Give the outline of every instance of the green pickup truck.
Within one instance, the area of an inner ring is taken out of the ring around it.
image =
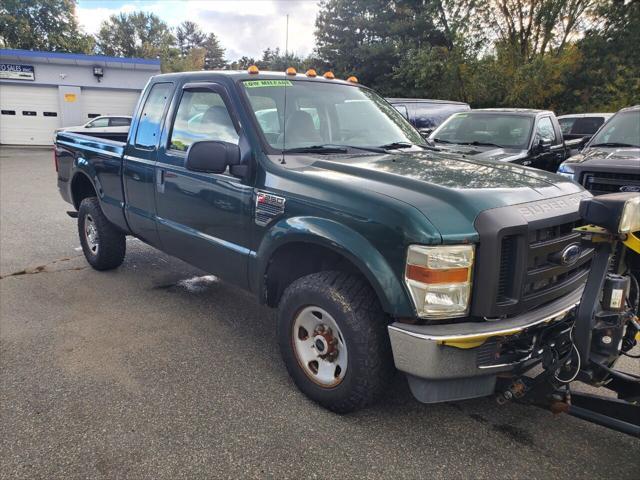
[[[313,400],[338,413],[360,409],[379,397],[397,369],[407,375],[411,391],[419,401],[430,403],[492,395],[498,379],[520,375],[540,363],[553,332],[571,325],[590,267],[592,249],[583,248],[573,228],[580,222],[578,203],[592,195],[568,178],[513,164],[470,158],[432,148],[396,109],[367,87],[327,75],[261,72],[254,68],[247,72],[196,72],[153,76],[139,99],[126,143],[59,131],[54,145],[59,191],[74,208],[69,215],[77,217],[81,244],[88,262],[97,270],[115,269],[123,262],[128,234],[255,294],[259,301],[277,309],[277,330],[283,360],[296,385]]]

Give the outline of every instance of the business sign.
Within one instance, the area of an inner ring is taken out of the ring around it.
[[[0,79],[22,80],[33,81],[35,80],[35,73],[34,66],[30,65],[0,63]]]

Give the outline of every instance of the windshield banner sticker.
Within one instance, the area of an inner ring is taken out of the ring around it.
[[[247,81],[243,82],[243,85],[248,88],[254,88],[275,87],[287,87],[293,85],[291,81],[287,80],[255,80],[253,81]]]

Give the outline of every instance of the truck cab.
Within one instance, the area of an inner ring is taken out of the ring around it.
[[[262,72],[253,67],[247,72],[198,72],[161,75],[151,79],[139,100],[126,143],[59,131],[56,142],[58,185],[63,198],[73,205],[85,257],[96,270],[116,269],[124,259],[128,234],[253,293],[259,301],[277,309],[277,333],[284,363],[300,390],[332,411],[346,412],[367,406],[382,394],[395,370],[405,373],[415,398],[428,403],[491,395],[499,377],[528,370],[541,362],[545,336],[570,327],[589,269],[592,251],[582,248],[573,229],[580,221],[578,203],[591,195],[570,179],[518,165],[430,146],[394,107],[364,86],[327,75]],[[529,124],[534,133],[544,115]],[[548,118],[553,133],[560,129]]]

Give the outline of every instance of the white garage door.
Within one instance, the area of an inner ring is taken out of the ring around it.
[[[60,126],[60,119],[58,93],[57,87],[49,87],[30,85],[18,85],[2,83],[0,87],[0,144],[27,145],[51,145],[54,137],[54,130]]]
[[[103,115],[125,115],[132,116],[135,106],[140,94],[138,91],[99,89],[94,89],[84,88],[81,95],[83,112],[82,113],[82,122],[85,123],[91,118]]]

